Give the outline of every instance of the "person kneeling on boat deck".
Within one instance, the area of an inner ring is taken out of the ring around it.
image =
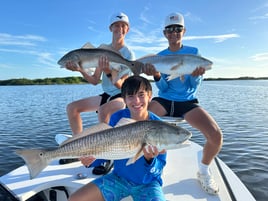
[[[88,75],[86,71],[83,68],[72,62],[67,63],[67,68],[73,71],[77,71],[81,73],[86,80],[90,83],[95,85],[101,83],[104,93],[100,95],[90,97],[75,101],[67,105],[67,110],[68,118],[73,135],[79,135],[83,131],[83,127],[82,120],[80,113],[85,112],[94,111],[98,111],[98,118],[100,122],[108,123],[111,114],[121,109],[125,108],[125,104],[121,96],[121,91],[120,89],[125,79],[132,74],[130,70],[128,74],[125,74],[113,84],[112,80],[116,77],[110,69],[109,66],[112,65],[109,60],[106,56],[99,57],[99,66],[95,70],[94,75]],[[129,60],[134,60],[135,56],[134,52],[130,50],[128,46],[125,45],[125,35],[129,32],[130,26],[129,19],[127,15],[121,12],[117,12],[111,16],[109,29],[112,34],[112,43],[108,45],[101,45],[100,48],[104,48],[112,50],[117,52],[125,58]],[[108,173],[113,165],[112,161],[108,161],[104,163],[97,166],[93,169],[93,174],[99,175]],[[87,157],[80,158],[82,164],[87,165],[88,161]],[[72,162],[74,159],[62,159],[59,163],[65,163]]]
[[[219,190],[218,186],[210,172],[209,165],[220,150],[222,145],[222,134],[220,129],[216,122],[211,115],[198,105],[198,101],[196,95],[198,89],[201,83],[205,69],[201,67],[197,68],[191,75],[184,75],[183,77],[179,77],[169,81],[167,79],[168,75],[158,72],[153,65],[147,64],[144,69],[144,73],[148,75],[152,75],[159,90],[158,93],[158,97],[154,97],[149,106],[149,110],[160,116],[164,116],[183,117],[190,125],[203,133],[207,140],[204,146],[202,159],[197,176],[203,189],[210,194],[217,194]],[[172,13],[166,17],[165,26],[163,33],[167,39],[169,44],[168,48],[158,53],[158,55],[187,54],[199,55],[197,48],[182,45],[182,39],[185,32],[186,31],[184,23],[184,19],[182,15],[178,13]]]
[[[162,171],[166,163],[166,151],[162,149],[160,153],[155,146],[148,146],[143,149],[144,156],[140,157],[134,164],[126,165],[128,159],[114,160],[114,168],[112,172],[96,179],[83,187],[70,196],[69,201],[99,201],[103,200],[118,201],[131,195],[134,201],[147,200],[165,201],[164,194],[161,187],[162,185],[162,179],[161,177]],[[115,126],[121,118],[130,118],[137,121],[148,120],[160,120],[160,118],[147,109],[152,96],[152,88],[150,83],[146,78],[139,76],[131,76],[125,80],[121,89],[123,98],[128,108],[120,110],[112,115],[109,123],[111,126]]]

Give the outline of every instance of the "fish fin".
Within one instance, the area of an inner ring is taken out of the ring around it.
[[[178,63],[170,68],[171,71],[175,71],[179,69],[183,64],[183,61],[180,61],[180,63]]]
[[[97,124],[83,130],[79,135],[84,135],[88,136],[86,135],[90,134],[101,131],[111,128],[112,128],[111,126],[105,123],[100,123],[98,124]]]
[[[121,118],[115,126],[115,127],[119,127],[125,125],[136,122],[136,120],[129,118]]]
[[[17,150],[15,151],[17,155],[18,155],[22,158],[23,158],[26,164],[30,174],[30,179],[32,179],[36,177],[45,167],[47,167],[51,160],[46,159],[44,156],[44,152],[46,152],[46,150],[41,150],[35,149],[37,150]]]
[[[122,54],[117,50],[115,49],[110,45],[104,44],[102,44],[97,48],[102,49],[103,49],[111,51],[120,55]]]
[[[126,166],[133,164],[141,157],[143,156],[142,152],[140,155],[130,158],[128,160],[126,164]]]
[[[60,145],[61,144],[65,141],[73,137],[72,136],[72,135],[61,134],[57,134],[56,136],[55,134],[55,141],[58,142],[56,143]]]
[[[92,134],[100,131],[106,130],[112,128],[112,127],[105,123],[99,123],[101,124],[97,124],[85,129],[80,133],[76,135],[71,138],[68,139],[60,144],[60,146],[62,146],[68,143],[72,142],[76,140]]]
[[[167,82],[168,81],[172,80],[178,77],[180,77],[180,75],[176,73],[174,73],[170,74],[167,78]]]
[[[146,145],[146,143],[144,143],[134,157],[130,158],[129,159],[126,164],[126,166],[127,166],[136,162],[139,158],[143,156],[143,149]]]
[[[144,56],[139,58],[139,59],[136,60],[139,61],[148,57],[156,56],[156,54],[148,54]]]
[[[130,158],[129,158],[126,164],[126,166],[130,165],[134,163],[135,163],[134,158],[134,157]]]
[[[88,42],[82,46],[81,49],[91,49],[96,48],[89,42]]]

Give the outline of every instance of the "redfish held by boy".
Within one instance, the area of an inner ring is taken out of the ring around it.
[[[191,74],[195,69],[199,67],[203,67],[206,70],[210,70],[212,66],[213,62],[203,57],[197,55],[185,54],[176,54],[172,55],[154,55],[146,56],[137,60],[138,61],[145,64],[146,63],[148,63],[153,64],[157,71],[169,75],[167,80],[171,80],[176,78],[187,74]]]
[[[103,48],[79,48],[81,49],[76,49],[69,52],[64,55],[58,62],[58,64],[62,67],[66,67],[67,62],[73,61],[78,67],[79,65],[87,71],[92,71],[92,68],[96,68],[98,65],[99,58],[102,56],[106,56],[108,59],[110,63],[110,68],[111,70],[115,70],[119,72],[127,68],[128,68],[136,75],[140,74],[142,69],[143,64],[139,62],[135,61],[131,61],[126,59],[122,57],[120,53],[114,50]]]
[[[35,177],[53,160],[67,158],[79,158],[83,156],[92,156],[98,159],[104,159],[113,160],[130,158],[127,165],[136,161],[139,157],[143,155],[142,149],[147,145],[152,145],[157,146],[159,150],[166,149],[175,149],[187,146],[186,141],[191,137],[191,133],[187,130],[181,127],[177,126],[161,121],[152,121],[141,121],[128,123],[113,128],[103,123],[96,126],[92,129],[90,128],[85,130],[82,134],[68,140],[55,149],[39,150],[38,149],[16,150],[17,154],[24,159],[29,171],[31,179]]]

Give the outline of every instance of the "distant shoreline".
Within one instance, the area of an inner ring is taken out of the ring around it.
[[[88,82],[82,77],[78,77],[80,76],[76,77],[72,77],[54,78],[34,79],[29,79],[23,78],[4,80],[0,80],[0,86],[4,86],[21,85],[50,85],[77,84],[87,84]],[[203,80],[208,81],[219,81],[238,80],[268,80],[268,77],[241,77],[237,78],[206,78]],[[151,80],[149,81],[154,81],[152,80]]]

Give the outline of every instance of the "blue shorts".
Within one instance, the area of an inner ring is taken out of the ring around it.
[[[100,190],[104,198],[104,200],[109,201],[119,201],[124,198],[130,196],[132,197],[134,201],[166,201],[165,197],[164,199],[164,194],[160,185],[158,181],[154,181],[148,184],[144,184],[138,185],[131,182],[121,177],[120,177],[113,173],[112,173],[105,175],[96,179],[96,180],[92,181]]]

